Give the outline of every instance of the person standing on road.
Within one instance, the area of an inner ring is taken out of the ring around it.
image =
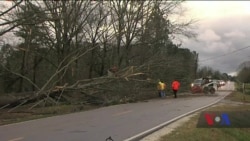
[[[180,87],[180,82],[175,79],[172,83],[172,88],[174,95],[175,98],[177,98],[177,93]]]
[[[167,95],[165,94],[166,84],[163,82],[159,81],[157,87],[159,95],[159,97],[164,97]]]

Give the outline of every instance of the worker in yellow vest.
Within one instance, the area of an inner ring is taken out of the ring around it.
[[[165,97],[166,95],[165,91],[166,87],[166,84],[164,82],[160,81],[159,80],[157,87],[159,95],[159,97]]]

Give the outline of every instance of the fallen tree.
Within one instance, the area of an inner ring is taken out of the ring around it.
[[[154,93],[151,93],[155,84],[148,76],[146,72],[138,72],[144,67],[142,66],[138,67],[134,66],[130,66],[121,70],[117,72],[117,76],[105,76],[97,78],[80,80],[71,85],[66,84],[62,86],[54,86],[46,90],[42,90],[35,92],[29,94],[29,96],[23,97],[15,100],[7,104],[3,105],[0,109],[7,108],[9,109],[8,112],[12,112],[20,106],[29,104],[31,109],[36,108],[34,107],[40,106],[64,104],[73,104],[77,105],[81,104],[83,105],[88,104],[99,105],[103,106],[108,105],[121,103],[134,102],[140,99],[146,99],[146,97],[151,97],[155,96]],[[149,88],[143,91],[142,88],[147,88],[145,87]],[[148,91],[150,96],[146,95]],[[147,87],[150,85],[152,87]]]

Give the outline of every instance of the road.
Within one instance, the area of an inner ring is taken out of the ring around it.
[[[141,133],[168,122],[177,117],[213,103],[217,102],[231,92],[229,91],[217,91],[215,95],[209,96],[201,95],[203,96],[197,96],[179,97],[176,99],[170,97],[163,99],[157,99],[146,102],[142,102],[127,104],[105,107],[93,110],[65,115],[46,118],[8,125],[0,126],[0,141],[103,141],[110,136],[111,136],[114,141],[120,141],[135,137]],[[233,83],[229,83],[221,90],[228,90],[233,89]]]

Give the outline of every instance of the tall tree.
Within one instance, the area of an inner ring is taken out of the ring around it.
[[[20,26],[17,27],[19,30],[15,32],[16,37],[20,37],[23,39],[23,43],[19,45],[18,50],[23,53],[22,54],[22,60],[20,70],[20,75],[25,76],[32,75],[32,79],[35,84],[36,82],[36,69],[39,63],[40,61],[41,63],[42,58],[38,58],[37,55],[39,47],[43,45],[44,38],[46,34],[43,30],[44,28],[44,24],[46,17],[45,13],[35,5],[27,1],[23,5],[19,5],[16,11],[15,10],[15,15],[14,19],[21,19],[16,23]],[[22,92],[26,86],[24,86],[24,81],[23,77],[20,77],[19,78],[19,92]],[[34,85],[31,85],[33,92],[35,89]],[[25,88],[28,89],[30,88]]]
[[[91,1],[44,1],[45,6],[49,11],[51,16],[50,18],[49,25],[52,30],[54,35],[53,38],[52,42],[54,42],[53,48],[57,55],[57,60],[58,66],[57,70],[63,70],[58,73],[59,84],[62,85],[69,82],[74,81],[71,79],[72,73],[72,69],[68,69],[72,67],[72,66],[68,64],[71,60],[75,58],[77,54],[82,53],[80,52],[84,50],[84,48],[77,48],[80,50],[74,50],[72,47],[72,41],[78,41],[83,42],[83,40],[74,40],[80,34],[82,33],[84,37],[85,32],[83,30],[87,23],[87,20],[93,11],[100,3],[95,2],[91,4]],[[80,43],[75,43],[76,44],[80,45],[78,44]]]
[[[135,40],[137,36],[141,26],[141,22],[143,15],[142,11],[144,6],[144,2],[142,1],[113,1],[109,4],[111,4],[111,17],[113,25],[113,28],[115,32],[116,40],[116,47],[113,56],[113,60],[112,64],[117,66],[120,67],[128,66],[129,64],[129,55],[131,52],[132,44]]]
[[[88,78],[92,78],[94,69],[96,63],[98,63],[98,52],[102,51],[101,50],[99,41],[104,32],[108,32],[102,29],[107,27],[102,27],[107,25],[104,24],[109,14],[109,11],[105,9],[105,4],[99,4],[93,11],[87,19],[86,24],[86,25],[84,28],[84,30],[87,36],[87,41],[91,43],[90,47],[96,49],[91,50],[90,58],[88,60],[89,67],[89,71]]]

